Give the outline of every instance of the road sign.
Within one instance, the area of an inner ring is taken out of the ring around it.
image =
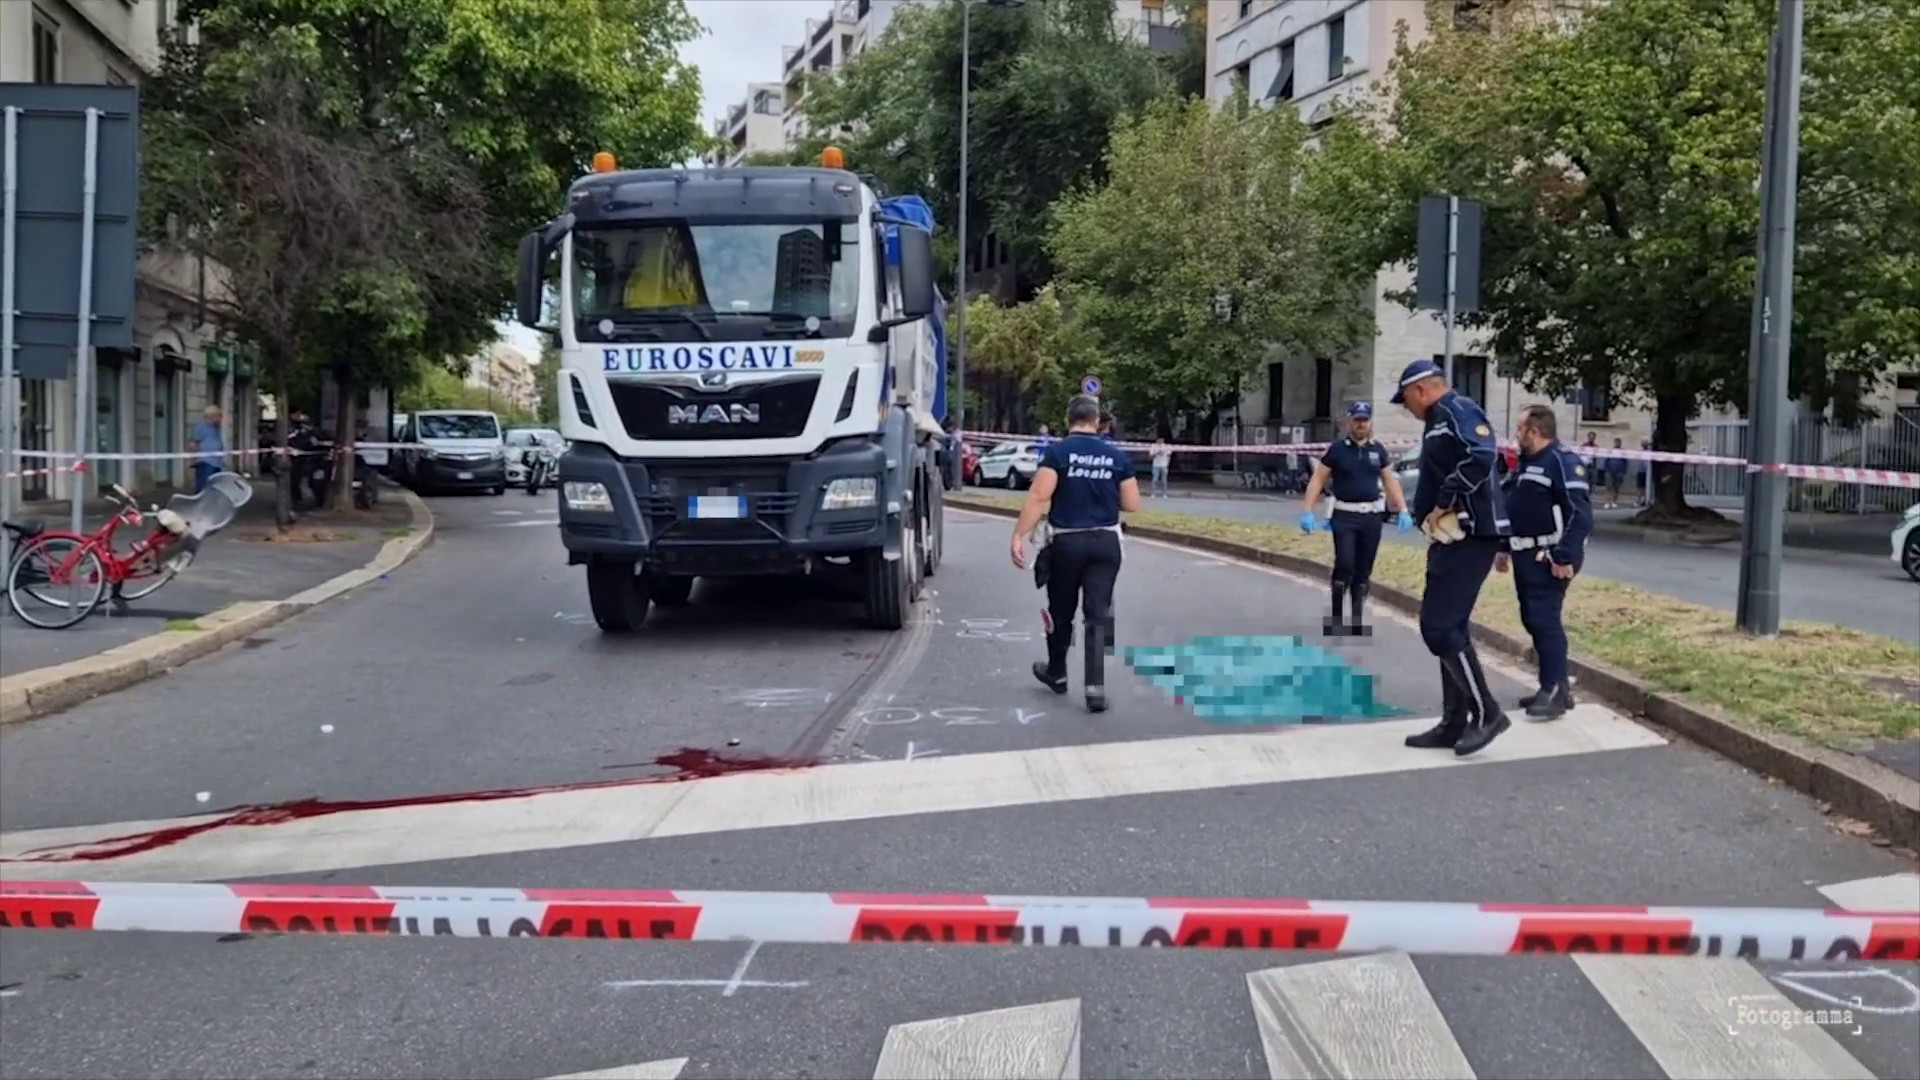
[[[1098,395],[1104,387],[1099,377],[1089,375],[1084,378],[1082,384],[1082,392],[1088,395]]]
[[[17,170],[15,266],[8,268],[14,276],[14,372],[22,378],[65,379],[78,340],[78,320],[84,316],[90,325],[86,343],[93,347],[132,347],[139,171],[138,135],[139,103],[136,87],[0,83],[0,105],[15,108],[15,143],[5,151]],[[99,109],[92,227],[85,226],[87,108]],[[90,233],[93,241],[90,295],[83,310],[81,290],[83,237]]]

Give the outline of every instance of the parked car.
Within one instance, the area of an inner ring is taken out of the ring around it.
[[[962,479],[963,485],[975,485],[979,483],[979,470],[980,454],[978,449],[971,443],[963,443],[962,460]]]
[[[493,412],[472,410],[437,410],[412,413],[399,441],[413,444],[395,453],[396,478],[419,493],[431,490],[485,490],[496,496],[503,495],[507,487],[505,443],[498,417]]]
[[[537,445],[547,447],[557,455],[565,451],[567,443],[558,432],[549,428],[510,428],[505,432],[504,441],[506,449],[506,472],[508,484],[518,486],[526,480],[526,452]]]
[[[1010,442],[1000,443],[978,459],[976,467],[979,484],[983,486],[996,485],[1015,491],[1030,485],[1040,463],[1041,453],[1037,442]]]
[[[1920,502],[1907,509],[1891,534],[1892,557],[1914,581],[1920,582]]]

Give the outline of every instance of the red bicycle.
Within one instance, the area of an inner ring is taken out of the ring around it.
[[[113,483],[105,497],[119,508],[99,529],[90,534],[46,530],[40,522],[19,523],[13,528],[23,542],[8,567],[7,590],[10,607],[25,623],[42,629],[64,629],[82,622],[110,594],[117,607],[153,594],[190,564],[201,539],[229,523],[252,494],[251,485],[236,474],[224,473],[211,477],[206,490],[193,496],[173,495],[166,509],[154,506],[144,513],[130,493]],[[151,515],[154,528],[123,554],[114,550],[113,539],[122,527],[141,528]],[[23,597],[48,605],[52,614],[28,609]]]

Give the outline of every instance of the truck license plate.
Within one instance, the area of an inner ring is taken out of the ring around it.
[[[695,496],[690,498],[689,516],[694,519],[715,519],[734,520],[745,519],[748,515],[747,498],[737,496]]]
[[[474,474],[469,471],[461,471],[457,473],[457,479],[462,480],[471,480],[474,478]]]

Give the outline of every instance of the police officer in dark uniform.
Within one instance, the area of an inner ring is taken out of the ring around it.
[[[1033,675],[1056,694],[1067,693],[1067,659],[1076,607],[1083,611],[1085,699],[1090,712],[1103,712],[1107,707],[1104,683],[1104,662],[1113,640],[1114,616],[1113,594],[1122,559],[1121,512],[1140,509],[1140,494],[1129,455],[1100,435],[1101,409],[1096,398],[1075,397],[1068,411],[1068,434],[1047,447],[1013,531],[1011,554],[1016,568],[1029,566],[1026,544],[1044,515],[1050,527],[1051,541],[1038,552],[1036,574],[1047,588],[1046,632],[1047,660],[1033,663]]]
[[[1573,707],[1568,669],[1568,643],[1562,621],[1562,609],[1569,585],[1583,564],[1585,542],[1591,531],[1592,516],[1587,466],[1583,459],[1557,441],[1557,420],[1551,408],[1534,404],[1523,410],[1514,434],[1521,451],[1517,469],[1505,479],[1507,514],[1511,522],[1510,557],[1523,625],[1533,642],[1538,661],[1540,691],[1520,701],[1530,718],[1555,719]],[[1509,555],[1502,554],[1495,564],[1498,571],[1508,571]]]
[[[1331,580],[1332,613],[1323,621],[1323,631],[1330,636],[1369,634],[1362,611],[1381,537],[1384,516],[1390,512],[1403,533],[1413,526],[1403,491],[1392,469],[1392,456],[1382,444],[1372,439],[1370,403],[1356,401],[1348,407],[1348,435],[1330,445],[1316,465],[1304,497],[1305,509],[1299,525],[1308,534],[1316,528],[1315,510],[1323,493],[1330,489],[1334,503],[1329,522],[1334,541],[1334,564]],[[1350,632],[1341,612],[1347,595],[1352,597],[1352,620]]]
[[[1493,430],[1481,406],[1451,389],[1440,366],[1423,358],[1406,366],[1392,400],[1425,422],[1413,514],[1430,540],[1419,621],[1423,640],[1442,668],[1444,708],[1441,724],[1406,739],[1408,747],[1451,748],[1462,758],[1480,750],[1511,725],[1491,691],[1470,637],[1471,615],[1481,589],[1499,553],[1504,550],[1509,529],[1503,495],[1495,479],[1498,446]]]

